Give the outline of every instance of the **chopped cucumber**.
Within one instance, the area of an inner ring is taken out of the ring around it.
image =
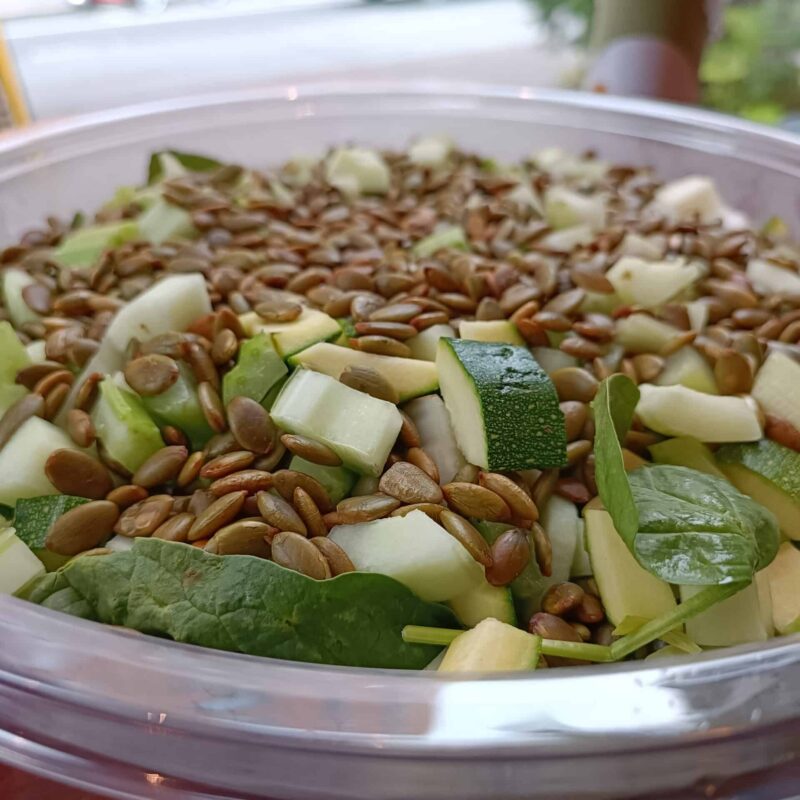
[[[31,360],[25,347],[20,341],[12,325],[6,321],[1,321],[0,326],[0,352],[2,356],[0,360],[0,385],[15,385],[17,372],[31,364]]]
[[[443,323],[430,326],[406,341],[407,346],[411,349],[412,357],[416,359],[424,360],[434,362],[436,359],[436,353],[439,339],[444,337],[451,338],[455,335],[454,329],[449,324]]]
[[[780,545],[775,560],[761,573],[765,576],[770,593],[773,625],[780,636],[800,631],[800,577],[800,550],[788,541]]]
[[[643,313],[636,313],[618,321],[616,329],[616,341],[630,353],[649,353],[658,352],[682,332],[679,329],[662,321]]]
[[[92,411],[92,419],[99,439],[112,459],[131,473],[135,472],[141,464],[155,452],[165,446],[158,428],[149,415],[138,395],[119,387],[111,378],[106,378],[99,385],[99,395]]]
[[[160,244],[170,239],[184,239],[193,238],[197,233],[190,214],[182,208],[168,202],[160,197],[156,202],[152,204],[137,219],[140,235],[143,240],[156,244]]]
[[[261,333],[250,339],[243,341],[240,348],[236,365],[224,375],[222,385],[223,402],[226,406],[234,396],[244,396],[261,403],[274,385],[287,374],[288,370],[280,355],[275,350],[271,334]]]
[[[784,420],[796,428],[800,429],[800,404],[797,400],[800,395],[800,364],[785,353],[773,351],[768,356],[757,373],[752,391],[752,395],[766,413]]]
[[[406,516],[385,518],[370,522],[334,527],[328,537],[344,549],[358,571],[378,573],[390,576],[404,584],[422,599],[435,602],[446,601],[464,594],[485,581],[483,568],[452,535],[421,511],[413,511]]]
[[[570,570],[570,577],[587,577],[593,574],[589,553],[586,547],[585,527],[585,523],[583,519],[579,519],[578,532],[578,537],[573,560]]]
[[[25,348],[29,358],[32,363],[40,363],[47,360],[46,353],[46,344],[44,340],[36,340],[25,346]]]
[[[675,221],[693,222],[697,219],[705,224],[721,217],[722,202],[718,194],[714,183],[711,178],[704,176],[687,176],[663,185],[654,195],[654,204],[671,219]]]
[[[6,528],[0,531],[0,594],[14,594],[31,580],[45,573],[44,566],[28,547],[17,537],[13,528]]]
[[[605,225],[606,209],[606,198],[599,194],[588,196],[562,186],[554,185],[544,191],[544,216],[547,223],[556,230],[574,228],[575,226],[586,225],[595,230],[601,229]]]
[[[75,231],[66,235],[59,246],[53,252],[53,259],[64,267],[84,268],[93,266],[105,251],[139,238],[140,234],[137,222],[129,220],[89,226]]]
[[[385,194],[389,191],[391,179],[390,171],[381,154],[374,150],[354,147],[337,149],[327,159],[325,167],[327,182],[347,197],[356,197],[363,194]]]
[[[418,430],[423,449],[433,460],[439,472],[441,485],[453,480],[456,473],[466,464],[466,460],[458,447],[447,410],[439,395],[428,395],[413,400],[406,404],[403,409],[411,418]]]
[[[241,323],[249,336],[255,336],[260,333],[272,334],[275,349],[282,358],[286,359],[320,342],[325,342],[337,338],[342,331],[336,320],[323,312],[315,309],[304,307],[300,315],[292,322],[264,322],[254,311],[240,316]]]
[[[540,523],[548,535],[552,549],[552,575],[545,579],[549,585],[569,580],[578,545],[579,527],[579,514],[575,504],[554,494],[541,511]]]
[[[531,349],[532,354],[537,362],[546,373],[551,374],[559,369],[578,366],[579,362],[578,359],[556,348],[541,346],[543,347],[535,347]]]
[[[438,670],[442,672],[475,672],[528,671],[536,668],[541,650],[541,641],[539,637],[495,619],[486,619],[472,629],[461,634],[449,645]]]
[[[410,162],[418,166],[434,169],[441,168],[447,165],[450,155],[454,148],[453,142],[449,137],[442,135],[432,135],[418,139],[409,147],[408,156]]]
[[[345,465],[359,473],[378,476],[381,472],[402,426],[402,417],[394,405],[351,388],[326,375],[308,370],[297,370],[283,387],[272,408],[271,415],[276,424],[283,430],[308,436],[327,445],[339,455]]]
[[[649,261],[633,256],[623,256],[605,274],[623,303],[641,306],[645,308],[655,308],[664,304],[690,287],[700,277],[698,269],[692,264],[681,258],[670,261]]]
[[[22,269],[12,268],[7,268],[0,272],[0,289],[5,307],[15,327],[20,329],[25,323],[34,322],[40,319],[40,315],[31,309],[24,299],[22,293],[25,288],[36,283],[35,279]]]
[[[619,625],[626,617],[640,617],[650,620],[674,610],[676,602],[670,586],[641,567],[629,550],[615,528],[610,515],[605,510],[597,508],[585,508],[584,514],[586,541],[594,575],[608,619],[615,625]]]
[[[510,470],[562,466],[565,462],[566,437],[563,417],[554,386],[527,349],[500,344],[451,339],[441,339],[437,359],[442,395],[451,419],[457,441],[468,462],[492,470]]]
[[[517,626],[517,621],[512,594],[510,588],[494,586],[485,581],[465,593],[450,600],[449,604],[461,623],[466,627],[471,628],[476,626],[485,619],[492,618],[513,626]]]
[[[57,494],[57,490],[50,482],[45,473],[45,463],[55,449],[78,449],[67,434],[52,424],[37,417],[32,417],[20,426],[0,451],[0,504],[14,506],[18,499]]]
[[[474,341],[504,343],[521,346],[525,346],[525,342],[514,324],[507,320],[490,320],[486,321],[470,320],[461,320],[459,329],[460,338]]]
[[[800,540],[800,453],[770,440],[765,439],[751,444],[732,444],[721,447],[716,454],[717,461],[728,478],[741,492],[748,495],[774,513],[784,534],[791,539]]]
[[[197,389],[197,382],[190,367],[183,362],[179,362],[180,373],[177,381],[165,391],[158,395],[141,397],[142,404],[153,419],[161,426],[174,426],[186,434],[195,450],[201,449],[213,435],[213,431],[207,421],[199,401]]]
[[[760,642],[768,639],[771,633],[765,626],[757,587],[754,581],[737,593],[691,618],[686,621],[686,631],[688,636],[698,644],[707,647],[724,647],[753,642]],[[685,602],[706,588],[702,586],[680,586],[681,602]]]
[[[748,261],[745,274],[753,288],[758,292],[765,295],[778,294],[791,298],[800,298],[800,275],[796,272],[763,259],[754,258]]]
[[[412,254],[418,258],[427,258],[444,249],[451,249],[469,250],[469,245],[462,226],[449,226],[440,229],[419,241],[412,247]]]
[[[739,442],[756,441],[763,436],[756,405],[743,397],[733,396],[715,396],[696,391],[683,386],[657,386],[650,384],[643,384],[639,387],[641,395],[636,411],[643,423],[654,431],[668,436],[691,436],[703,442]]]
[[[271,411],[275,401],[279,395],[281,390],[288,379],[285,375],[272,387],[261,402],[261,404],[267,411]]]
[[[439,387],[438,371],[435,364],[427,361],[374,354],[355,350],[326,343],[318,343],[290,358],[289,363],[294,366],[301,366],[337,378],[348,367],[365,367],[380,373],[397,391],[401,402],[437,391]]]
[[[306,474],[314,478],[323,486],[330,498],[332,503],[336,504],[349,495],[358,477],[356,473],[342,466],[335,467],[320,465],[308,461],[294,454],[289,465],[289,469]]]
[[[650,446],[649,450],[654,462],[687,467],[720,478],[726,477],[717,465],[713,453],[706,445],[694,438],[686,436],[668,439]]]
[[[701,392],[715,395],[719,393],[712,368],[701,354],[691,346],[681,348],[666,359],[663,370],[656,379],[656,384],[660,386],[679,385]]]

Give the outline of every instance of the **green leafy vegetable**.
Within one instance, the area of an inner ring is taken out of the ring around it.
[[[667,582],[694,585],[712,585],[750,582],[757,571],[769,564],[776,554],[779,540],[777,523],[772,513],[738,491],[725,480],[685,467],[662,465],[644,467],[628,475],[623,466],[620,442],[630,425],[639,393],[629,379],[621,375],[611,377],[604,382],[593,404],[596,430],[595,447],[597,484],[600,496],[624,541],[643,567]]]
[[[52,495],[18,500],[16,504],[13,525],[16,531],[16,535],[32,550],[44,548],[46,535],[56,519],[71,509],[88,502],[85,498],[63,495]]]
[[[164,178],[165,168],[161,157],[167,155],[176,161],[189,172],[205,172],[213,170],[222,166],[221,162],[206,156],[181,152],[173,150],[155,152],[151,156],[148,168],[148,185],[156,183]]]
[[[368,667],[421,669],[438,653],[437,647],[404,643],[401,633],[404,625],[457,626],[454,615],[444,606],[424,602],[396,580],[377,574],[347,573],[327,581],[318,582],[266,560],[248,556],[217,556],[189,546],[160,540],[138,538],[130,551],[101,556],[76,558],[58,572],[42,577],[23,593],[28,600],[56,610],[198,645],[256,655],[327,664]]]

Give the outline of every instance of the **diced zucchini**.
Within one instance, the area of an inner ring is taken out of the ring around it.
[[[636,313],[618,321],[616,329],[616,341],[631,353],[649,353],[658,352],[668,343],[681,333],[679,329],[662,321],[643,313]]]
[[[468,628],[474,627],[484,620],[492,618],[513,626],[517,626],[517,621],[512,594],[510,588],[494,586],[485,581],[465,593],[450,600],[449,604],[461,623]]]
[[[0,531],[0,594],[14,594],[31,580],[45,573],[45,567],[22,540],[17,537],[13,528],[6,528]]]
[[[86,268],[93,266],[105,251],[139,238],[139,227],[137,222],[129,220],[89,226],[79,229],[66,235],[59,246],[53,252],[53,259],[64,267]]]
[[[536,668],[541,650],[541,641],[539,637],[495,619],[486,619],[472,629],[461,634],[450,644],[438,669],[441,672],[479,672],[528,671]]]
[[[156,244],[160,244],[170,239],[184,239],[193,238],[197,233],[189,212],[178,206],[172,204],[160,197],[156,202],[152,204],[137,219],[140,236],[143,240]]]
[[[547,249],[557,252],[567,253],[576,248],[589,244],[594,241],[596,235],[592,226],[584,224],[553,231],[540,238],[536,243]]]
[[[55,449],[78,449],[67,434],[52,424],[37,417],[31,417],[20,426],[0,451],[0,504],[13,507],[18,499],[57,494],[56,490],[47,477],[44,469],[46,461]]]
[[[297,370],[285,384],[272,408],[271,415],[276,424],[285,431],[304,435],[326,444],[337,453],[346,466],[362,474],[377,475],[381,473],[402,425],[402,417],[394,405],[351,388],[326,375],[308,370]]]
[[[540,523],[548,535],[552,549],[552,574],[545,579],[549,585],[569,580],[578,545],[579,527],[579,514],[575,504],[554,494],[541,511]]]
[[[46,360],[46,344],[44,340],[35,340],[25,346],[26,351],[31,363],[40,363]]]
[[[674,221],[692,222],[696,220],[705,223],[713,221],[721,216],[722,204],[714,183],[710,177],[693,175],[684,177],[663,185],[656,193],[654,197],[654,204]]]
[[[589,553],[586,547],[585,530],[585,523],[583,519],[579,519],[578,534],[578,538],[574,555],[573,562],[570,569],[570,577],[587,577],[593,574]]]
[[[404,584],[422,599],[435,602],[446,601],[464,594],[485,581],[483,568],[452,535],[421,511],[413,511],[405,516],[384,518],[370,522],[333,527],[328,537],[344,549],[358,571],[378,573],[390,576]]]
[[[758,292],[765,295],[778,294],[791,298],[800,298],[800,276],[797,271],[791,270],[761,258],[753,258],[748,261],[745,274],[753,288]]]
[[[432,394],[412,400],[404,406],[404,410],[411,418],[419,432],[423,449],[432,458],[438,469],[441,485],[450,482],[458,471],[465,465],[466,461],[456,442],[449,415],[443,401],[439,395]]]
[[[658,386],[680,385],[703,393],[715,395],[719,393],[712,368],[701,354],[691,346],[681,348],[666,359],[663,369],[655,381]]]
[[[92,411],[92,418],[98,438],[111,458],[131,473],[135,472],[141,464],[155,452],[165,446],[158,428],[149,415],[138,395],[119,387],[111,378],[106,378],[99,384],[99,395]]]
[[[459,328],[460,338],[470,340],[485,342],[505,343],[520,346],[525,346],[525,342],[514,324],[507,320],[490,320],[486,321],[470,320],[461,320]]]
[[[800,453],[769,440],[765,439],[751,444],[732,444],[721,447],[716,454],[718,463],[729,480],[740,490],[774,513],[784,534],[791,539],[800,540]]]
[[[578,359],[556,348],[543,346],[531,348],[532,355],[544,371],[549,375],[559,369],[578,366],[579,362]]]
[[[454,146],[453,142],[449,137],[442,135],[432,135],[423,137],[417,140],[409,147],[408,154],[409,161],[413,164],[431,169],[441,168],[447,165]]]
[[[769,638],[770,633],[765,626],[756,583],[752,582],[739,592],[689,619],[686,623],[686,634],[702,647],[724,647],[753,642],[761,642]],[[685,602],[706,587],[700,586],[680,586],[681,602]]]
[[[25,288],[36,283],[33,277],[23,270],[15,268],[5,268],[0,273],[0,288],[4,305],[15,327],[20,328],[26,323],[35,322],[40,319],[40,315],[31,309],[24,299],[22,293]]]
[[[607,315],[611,315],[622,303],[616,293],[603,293],[590,291],[586,291],[585,295],[580,306],[581,313],[599,313]]]
[[[793,543],[785,542],[780,546],[775,559],[761,574],[765,576],[770,593],[773,625],[778,634],[784,635],[800,631],[800,574],[800,551]]]
[[[412,254],[418,258],[428,258],[440,250],[451,249],[469,250],[469,245],[462,226],[448,226],[439,229],[416,243],[412,249]]]
[[[275,349],[282,358],[286,359],[320,342],[325,342],[337,338],[342,331],[336,320],[323,312],[309,307],[304,307],[299,317],[291,322],[265,322],[253,311],[239,317],[248,336],[255,336],[260,333],[272,334]]]
[[[720,478],[726,477],[717,465],[714,455],[706,445],[694,438],[686,436],[668,439],[650,446],[649,450],[654,462],[687,467]]]
[[[640,617],[650,620],[672,611],[677,604],[670,586],[641,567],[629,550],[615,528],[610,515],[605,510],[597,508],[585,508],[584,514],[586,541],[594,575],[608,619],[617,626],[627,617]]]
[[[800,404],[797,400],[800,396],[800,364],[785,353],[773,351],[768,356],[758,371],[751,394],[766,413],[784,420],[796,428],[800,428]]]
[[[544,218],[556,230],[572,228],[576,226],[586,225],[595,230],[599,230],[604,226],[606,214],[606,200],[603,195],[597,194],[590,196],[585,195],[560,185],[554,185],[544,191]]]
[[[695,331],[700,332],[704,330],[708,323],[709,315],[709,305],[701,300],[694,300],[684,304],[689,318],[691,329]]]
[[[437,359],[442,395],[460,448],[468,462],[492,470],[511,470],[560,466],[566,462],[566,439],[564,421],[553,384],[526,349],[509,345],[442,338],[439,343]]]
[[[274,385],[287,374],[288,370],[283,360],[274,347],[271,334],[262,333],[242,342],[240,347],[236,365],[224,375],[222,383],[223,402],[226,406],[234,396],[244,396],[261,403]]]
[[[27,389],[23,386],[18,384],[4,383],[0,383],[0,415],[4,414],[6,410],[23,397],[27,393]]]
[[[448,338],[452,338],[455,334],[453,327],[445,323],[430,326],[406,341],[407,346],[411,349],[412,357],[416,359],[424,360],[434,362],[436,359],[436,353],[439,339],[444,337]]]
[[[401,402],[437,391],[439,387],[438,371],[435,364],[427,361],[374,354],[342,347],[327,343],[317,343],[289,359],[290,365],[303,367],[338,378],[347,367],[365,367],[380,373],[397,391]]]
[[[636,411],[642,422],[653,431],[670,436],[690,436],[704,442],[741,442],[756,441],[762,437],[761,425],[755,404],[741,396],[715,396],[696,391],[683,386],[657,386],[650,384],[643,384],[639,387],[641,395]]]
[[[31,364],[31,360],[25,347],[19,339],[12,325],[6,321],[1,321],[0,326],[0,373],[0,385],[15,385],[17,372]]]
[[[349,495],[358,477],[356,473],[342,466],[325,466],[308,461],[294,454],[289,464],[289,469],[306,474],[314,478],[323,486],[330,498],[332,503],[336,504]]]
[[[682,258],[669,261],[650,261],[632,256],[623,256],[605,274],[623,303],[650,308],[655,308],[662,305],[691,286],[700,277],[696,267]]]
[[[663,258],[665,249],[663,242],[656,241],[653,237],[646,237],[634,232],[628,232],[617,249],[616,254],[620,258],[624,256],[631,256],[651,261],[657,261]]]
[[[389,190],[391,182],[391,173],[381,154],[374,150],[354,147],[337,149],[327,159],[325,168],[327,182],[347,197],[356,197],[363,194],[386,194]]]

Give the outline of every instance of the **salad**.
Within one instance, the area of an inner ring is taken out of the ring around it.
[[[124,186],[91,218],[51,219],[0,253],[0,591],[73,615],[181,642],[262,656],[336,665],[445,671],[526,670],[686,654],[800,632],[800,251],[777,218],[758,229],[723,201],[711,179],[693,175],[663,184],[652,172],[552,148],[510,165],[459,151],[447,137],[432,135],[397,153],[347,145],[264,172],[174,150],[153,154],[144,186]]]

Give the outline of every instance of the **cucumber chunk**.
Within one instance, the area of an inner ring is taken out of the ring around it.
[[[587,577],[593,575],[590,557],[586,546],[585,527],[585,523],[583,519],[579,519],[578,532],[578,538],[572,564],[570,570],[570,577]]]
[[[37,417],[32,417],[22,424],[0,451],[0,504],[14,506],[18,499],[57,494],[56,490],[47,477],[44,469],[46,461],[55,449],[78,449],[67,434],[52,424]]]
[[[287,374],[288,370],[280,355],[276,351],[270,334],[261,333],[241,343],[236,365],[224,375],[222,385],[223,402],[226,406],[234,396],[244,396],[261,403],[275,384]]]
[[[538,663],[541,647],[541,641],[539,637],[495,619],[486,619],[472,629],[461,634],[450,644],[438,669],[442,672],[475,672],[526,671],[535,669]]]
[[[446,601],[464,594],[485,581],[483,568],[453,536],[421,511],[413,511],[406,516],[385,518],[370,522],[334,527],[328,537],[344,549],[358,571],[378,573],[390,576],[404,584],[422,599],[434,602]]]
[[[701,354],[692,347],[683,347],[668,357],[665,362],[664,367],[655,382],[658,386],[680,385],[703,393],[717,395],[719,392],[712,368]]]
[[[751,444],[735,444],[722,446],[716,453],[717,461],[728,479],[740,490],[774,513],[782,532],[790,539],[800,540],[800,453],[769,440],[762,440]]]
[[[137,222],[129,220],[89,226],[75,231],[66,235],[59,246],[53,252],[53,259],[64,267],[84,268],[93,266],[105,251],[139,238],[139,227]]]
[[[494,586],[485,581],[467,592],[452,599],[449,604],[461,623],[466,627],[471,628],[476,626],[485,619],[492,618],[513,626],[517,626],[517,621],[512,594],[510,588]]]
[[[418,359],[434,362],[436,359],[436,353],[439,339],[444,337],[451,338],[455,335],[454,329],[449,324],[443,323],[430,326],[406,341],[407,346],[411,349],[412,357]]]
[[[720,470],[710,449],[703,443],[692,437],[675,437],[650,446],[649,450],[654,462],[687,467],[720,478],[726,478],[725,474]]]
[[[552,575],[544,579],[548,586],[569,580],[578,545],[579,527],[579,513],[575,504],[554,494],[547,502],[541,513],[540,523],[547,533],[551,543],[552,551]]]
[[[402,402],[423,395],[435,392],[440,386],[436,364],[427,361],[368,353],[327,343],[318,343],[288,359],[291,366],[300,366],[337,378],[347,367],[354,366],[366,367],[380,373],[396,390]]]
[[[655,308],[662,305],[692,286],[701,276],[696,266],[681,258],[670,261],[650,261],[632,256],[623,256],[605,274],[623,303],[641,306],[645,308]]]
[[[141,238],[154,244],[160,244],[170,239],[186,239],[193,238],[197,233],[190,214],[185,210],[160,198],[146,209],[137,219]]]
[[[635,313],[625,318],[618,320],[616,330],[616,341],[630,353],[649,353],[658,352],[675,337],[681,333],[680,329],[642,313]]]
[[[777,632],[782,635],[800,631],[800,574],[800,550],[788,541],[781,545],[773,562],[762,571],[766,579],[770,594],[773,624]]]
[[[45,573],[45,569],[42,563],[15,533],[13,528],[0,529],[0,594],[14,594],[31,580]]]
[[[0,271],[0,288],[5,307],[15,327],[20,328],[26,323],[35,322],[40,319],[40,315],[31,309],[24,299],[22,293],[25,288],[37,282],[23,269],[9,268]]]
[[[289,469],[306,474],[314,478],[323,486],[330,498],[332,503],[336,504],[349,495],[358,478],[356,473],[342,466],[335,467],[316,464],[294,455],[289,464]]]
[[[520,346],[525,346],[525,342],[514,324],[507,320],[490,320],[486,321],[470,320],[462,320],[459,327],[460,338],[474,341],[504,343]]]
[[[466,460],[458,447],[447,410],[440,396],[432,394],[412,400],[404,406],[404,410],[411,418],[418,430],[423,448],[433,460],[439,472],[440,481],[443,485],[452,481],[456,473],[466,464]]]
[[[419,241],[412,248],[412,254],[418,258],[428,258],[440,250],[451,249],[469,250],[469,244],[461,226],[449,226],[440,229]]]
[[[451,339],[441,339],[437,359],[442,395],[451,419],[458,443],[468,462],[492,470],[511,470],[560,466],[566,462],[566,439],[563,415],[560,410],[555,387],[527,349],[500,344]]]
[[[643,423],[657,433],[673,436],[691,436],[703,442],[739,442],[756,441],[763,436],[756,405],[744,397],[732,396],[715,396],[696,391],[683,386],[657,386],[650,384],[643,384],[639,387],[641,395],[636,411]]]
[[[354,147],[350,148],[341,148],[334,151],[327,160],[325,167],[326,179],[329,184],[348,197],[356,197],[363,194],[386,194],[389,190],[391,182],[391,175],[388,167],[381,154],[374,150],[363,148]]]
[[[92,418],[98,438],[111,458],[131,473],[135,472],[147,458],[165,445],[158,428],[149,415],[138,395],[117,385],[112,378],[106,378],[99,385],[99,395],[92,411]]]
[[[616,530],[609,514],[602,508],[585,508],[584,513],[586,541],[593,571],[608,619],[615,625],[619,625],[626,617],[639,617],[650,620],[672,611],[677,604],[670,586],[641,567],[629,550]]]
[[[312,308],[304,307],[298,318],[290,322],[265,322],[253,311],[241,316],[240,320],[248,336],[255,336],[260,333],[272,334],[275,349],[284,360],[320,342],[325,342],[338,338],[342,330],[336,320],[323,312]]]
[[[784,420],[796,428],[800,428],[800,404],[797,400],[800,396],[800,364],[785,353],[775,351],[770,353],[757,373],[752,392],[753,396],[765,412]]]
[[[345,465],[359,473],[377,476],[382,470],[402,426],[402,417],[394,405],[351,388],[326,375],[308,370],[297,370],[283,387],[271,410],[272,419],[283,430],[308,436],[325,444],[337,453]]]

